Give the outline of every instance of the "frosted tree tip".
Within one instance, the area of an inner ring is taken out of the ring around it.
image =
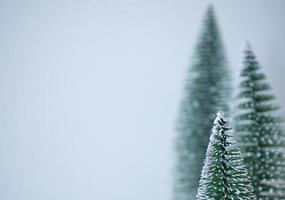
[[[242,47],[244,51],[251,51],[252,49],[250,43],[249,44],[248,40],[245,40],[243,43]]]
[[[228,119],[226,119],[224,112],[220,111],[219,112],[218,111],[216,115],[217,117],[218,118],[219,118],[226,122],[228,122]]]

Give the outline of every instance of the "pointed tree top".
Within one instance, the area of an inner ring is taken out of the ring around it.
[[[215,14],[214,7],[212,4],[209,4],[207,8],[207,15],[214,15]]]
[[[208,11],[211,11],[209,10],[214,11],[214,7],[212,3],[209,3],[208,7]]]
[[[225,116],[224,112],[220,111],[216,114],[216,117],[214,121],[214,124],[219,126],[228,124],[229,121]],[[229,130],[232,128],[225,126],[224,128],[228,130]]]
[[[249,42],[247,41],[249,40],[245,40],[243,43],[242,47],[243,49],[243,51],[252,51],[252,48]]]
[[[228,120],[225,116],[224,112],[220,111],[218,112],[217,112],[216,116],[217,118],[222,120],[226,122],[228,122]]]

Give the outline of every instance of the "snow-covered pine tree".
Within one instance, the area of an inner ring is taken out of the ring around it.
[[[257,199],[264,200],[278,200],[285,199],[285,159],[284,154],[285,148],[284,137],[284,133],[281,127],[281,121],[276,112],[278,108],[273,101],[275,97],[271,94],[269,85],[266,81],[265,75],[261,71],[260,67],[250,46],[247,42],[243,51],[243,68],[241,74],[241,82],[239,86],[238,102],[235,119],[235,130],[238,136],[245,163],[247,167],[252,180]]]
[[[252,200],[256,199],[253,187],[245,165],[243,163],[240,150],[236,144],[228,123],[228,120],[224,118],[224,114],[221,112],[219,112],[214,122],[214,125],[207,150],[201,177],[197,194],[197,200]]]
[[[176,171],[174,190],[174,200],[194,200],[197,190],[206,149],[209,141],[210,130],[212,127],[212,122],[216,116],[212,114],[220,110],[228,111],[228,107],[230,88],[228,69],[223,46],[214,12],[213,7],[209,6],[204,20],[201,34],[195,50],[194,59],[187,76],[185,91],[185,95],[182,104],[177,127],[176,150],[177,154]]]

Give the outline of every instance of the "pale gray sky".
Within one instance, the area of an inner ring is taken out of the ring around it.
[[[144,200],[171,199],[171,186],[173,167],[173,143],[175,122],[181,97],[185,73],[191,61],[192,52],[201,27],[201,20],[207,5],[211,1],[183,0],[82,0],[78,1],[50,0],[32,1],[0,0],[0,95],[0,200],[124,200],[129,199]],[[285,107],[284,81],[285,25],[285,0],[213,0],[234,78],[239,72],[241,42],[246,38],[250,41],[277,95],[279,103]]]

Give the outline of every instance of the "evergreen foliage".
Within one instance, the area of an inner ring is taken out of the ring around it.
[[[243,162],[240,151],[236,144],[228,125],[228,121],[224,118],[223,113],[219,112],[214,122],[214,125],[207,150],[201,177],[198,190],[197,196],[197,200],[252,200],[256,199],[254,193],[253,187],[249,176],[246,168]]]
[[[216,116],[212,114],[220,110],[228,111],[228,105],[230,89],[229,88],[229,78],[226,59],[225,58],[223,45],[220,36],[213,8],[210,6],[207,11],[202,30],[196,49],[194,59],[186,81],[185,96],[181,106],[181,110],[178,121],[177,131],[178,135],[176,141],[177,162],[176,171],[176,177],[174,189],[175,200],[194,200],[197,189],[206,149],[209,141],[210,130],[212,127],[212,122]]]
[[[270,92],[270,86],[266,81],[266,77],[261,71],[260,66],[256,60],[255,56],[248,42],[245,46],[243,53],[243,69],[241,73],[241,82],[239,86],[240,88],[238,99],[237,115],[235,116],[236,124],[236,131],[239,136],[240,144],[245,163],[247,167],[252,180],[257,199],[264,200],[278,200],[285,199],[285,180],[284,133],[281,127],[281,121],[276,112],[279,108],[273,103],[274,97]]]

